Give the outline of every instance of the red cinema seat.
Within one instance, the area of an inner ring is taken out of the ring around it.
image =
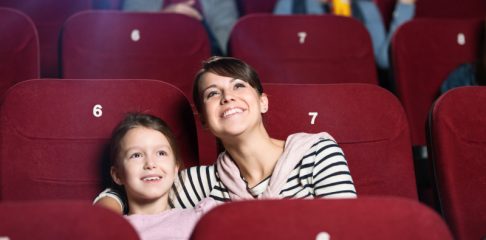
[[[210,56],[210,46],[208,36],[201,22],[189,17],[179,14],[127,12],[98,10],[79,13],[68,19],[63,28],[62,41],[62,70],[64,78],[145,78],[162,80],[173,84],[179,88],[188,96],[192,96],[192,82],[195,74],[200,68],[201,62]]]
[[[432,109],[430,121],[430,146],[435,169],[436,178],[442,212],[456,239],[484,239],[486,235],[486,158],[486,104],[486,87],[463,87],[448,91],[436,101]]]
[[[120,215],[103,208],[92,206],[88,203],[84,203],[75,201],[58,201],[40,201],[18,202],[0,202],[0,239],[16,239],[20,240],[33,239],[43,240],[60,239],[71,239],[76,240],[86,239],[95,240],[116,239],[135,240],[140,239],[132,226]]]
[[[37,32],[33,23],[29,17],[21,12],[13,9],[0,7],[0,66],[0,99],[10,86],[12,86],[16,83],[25,80],[40,77],[39,46],[39,42]]]
[[[172,129],[180,147],[181,156],[186,167],[197,165],[197,145],[194,118],[190,104],[180,90],[169,84],[156,80],[144,80],[140,79],[130,80],[117,79],[105,80],[101,79],[87,80],[51,80],[44,79],[20,82],[8,91],[0,111],[0,200],[78,199],[91,201],[105,186],[101,183],[110,176],[103,178],[102,173],[107,174],[109,170],[103,168],[108,162],[106,152],[112,131],[128,112],[143,112],[157,116],[165,120]]]
[[[386,239],[407,240],[411,239],[434,240],[452,240],[451,234],[445,223],[438,214],[418,202],[401,198],[360,197],[356,199],[275,200],[242,201],[228,203],[217,207],[203,216],[196,226],[191,238],[195,240],[220,239],[230,239],[234,240],[247,239],[263,240],[270,239],[306,239],[327,240],[338,239],[343,240],[366,239]]]
[[[370,38],[368,33],[362,24],[353,18],[328,15],[288,15],[255,14],[242,17],[234,27],[230,37],[229,47],[230,55],[243,60],[255,68],[263,82],[280,83],[369,83],[378,84],[373,52]]]
[[[460,20],[456,19],[417,19],[406,23],[397,31],[392,43],[393,64],[397,94],[403,105],[411,126],[412,143],[416,146],[426,146],[425,128],[428,112],[434,100],[438,97],[441,84],[454,69],[461,64],[474,62],[479,52],[479,42],[480,34],[483,28],[483,20],[477,19]]]
[[[0,6],[4,6],[18,9],[30,16],[37,27],[40,43],[41,65],[41,77],[59,77],[58,58],[58,42],[61,26],[68,17],[79,11],[91,9],[93,8],[93,0],[41,0],[0,0]]]
[[[264,91],[269,97],[269,110],[264,116],[264,122],[270,136],[279,139],[284,139],[290,134],[297,132],[327,132],[332,135],[343,150],[349,166],[358,195],[391,195],[417,199],[413,160],[412,156],[408,123],[402,107],[397,98],[388,91],[380,87],[370,84],[323,84],[319,85],[277,84],[264,84]]]

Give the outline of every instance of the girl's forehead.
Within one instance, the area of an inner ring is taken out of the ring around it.
[[[140,141],[142,142],[150,140],[154,141],[156,140],[162,142],[168,142],[168,139],[166,135],[159,131],[155,129],[142,126],[137,126],[127,131],[123,138],[121,140],[122,143],[130,142],[134,142]]]

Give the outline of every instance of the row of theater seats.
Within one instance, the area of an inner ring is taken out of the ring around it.
[[[216,239],[232,239],[236,240],[251,239],[263,240],[272,239],[314,239],[318,240],[341,239],[371,239],[386,240],[390,239],[405,240],[411,239],[426,240],[453,240],[452,236],[447,226],[437,213],[416,202],[404,199],[387,197],[363,197],[349,200],[277,200],[243,201],[225,204],[210,211],[200,220],[192,234],[191,239],[211,240]],[[0,238],[5,239],[80,239],[101,240],[108,239],[135,240],[139,238],[131,225],[120,216],[105,209],[74,201],[61,201],[20,202],[0,202]],[[18,231],[20,225],[23,231]]]
[[[190,103],[181,90],[173,85],[158,80],[128,79],[38,79],[19,82],[7,92],[0,110],[0,201],[50,200],[58,199],[91,201],[104,187],[108,176],[106,151],[112,129],[123,117],[126,112],[135,111],[150,113],[165,119],[175,132],[186,167],[214,163],[216,151],[214,138],[197,127]],[[399,100],[388,91],[373,84],[267,84],[263,86],[269,97],[270,108],[263,118],[271,136],[282,139],[292,132],[315,132],[326,131],[332,134],[344,150],[359,196],[393,196],[418,201],[408,122]],[[486,234],[483,227],[486,222],[485,206],[486,186],[484,179],[486,167],[482,158],[485,154],[486,110],[482,102],[486,101],[486,87],[467,87],[449,91],[435,103],[430,120],[430,150],[433,154],[442,212],[453,232],[460,239],[477,239]]]
[[[200,23],[184,16],[169,14],[124,13],[117,11],[87,11],[71,16],[63,26],[60,44],[60,58],[62,77],[67,78],[143,78],[164,80],[178,86],[187,96],[191,96],[191,87],[194,74],[200,68],[200,62],[210,56],[208,37]],[[378,83],[369,36],[363,26],[354,19],[332,16],[292,16],[251,15],[241,18],[233,30],[229,44],[231,56],[243,59],[256,69],[264,83]],[[423,151],[426,141],[424,128],[429,107],[438,96],[439,85],[455,67],[466,62],[474,62],[478,57],[479,41],[484,23],[482,19],[418,19],[410,21],[397,31],[392,43],[393,69],[396,89],[390,89],[399,96],[411,125],[412,143]],[[13,22],[4,26],[2,32],[11,33],[1,37],[2,60],[0,94],[16,82],[28,79],[39,78],[39,46],[33,24],[21,13],[2,9],[0,16],[2,22]]]
[[[86,10],[99,9],[109,9],[120,10],[122,6],[123,0],[73,0],[69,1],[59,0],[45,0],[41,2],[37,0],[0,0],[0,6],[14,8],[19,10],[29,15],[33,20],[39,33],[41,54],[41,77],[56,77],[59,75],[58,64],[58,39],[61,28],[66,19],[78,12]],[[466,1],[456,0],[424,0],[416,2],[416,12],[415,16],[419,18],[460,18],[481,17],[486,15],[486,2],[482,0],[470,0]],[[241,16],[257,13],[272,13],[274,7],[277,0],[235,0],[238,6],[240,15]],[[373,0],[378,6],[382,16],[387,26],[389,25],[395,6],[396,0]],[[166,0],[167,3],[181,2],[187,0]],[[200,8],[201,3],[197,0],[195,5]]]

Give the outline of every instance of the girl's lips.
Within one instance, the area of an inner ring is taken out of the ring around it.
[[[143,181],[149,182],[158,181],[162,179],[162,176],[156,175],[147,175],[149,176],[145,176],[140,179]]]

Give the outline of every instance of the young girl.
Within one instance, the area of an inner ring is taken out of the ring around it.
[[[110,154],[111,166],[110,173],[115,184],[115,188],[119,188],[118,193],[124,194],[127,200],[126,218],[132,223],[142,239],[188,239],[192,230],[200,216],[214,206],[213,201],[209,199],[201,201],[194,209],[171,209],[170,204],[169,192],[172,187],[178,171],[182,166],[173,134],[166,124],[159,118],[145,114],[132,113],[128,115],[117,127],[113,133]]]
[[[194,83],[193,94],[194,102],[203,123],[215,137],[219,139],[225,149],[219,156],[214,165],[193,167],[182,171],[176,181],[180,183],[182,189],[174,189],[175,197],[173,203],[175,207],[189,208],[194,206],[205,197],[210,197],[219,202],[224,202],[243,199],[292,198],[356,198],[356,191],[342,150],[332,137],[325,132],[312,134],[302,133],[291,134],[284,141],[270,137],[263,123],[263,116],[269,109],[269,100],[264,92],[258,75],[249,65],[238,59],[226,57],[212,57],[203,63],[203,67],[197,74]],[[108,190],[106,196],[96,203],[113,209],[120,208],[115,191]]]

